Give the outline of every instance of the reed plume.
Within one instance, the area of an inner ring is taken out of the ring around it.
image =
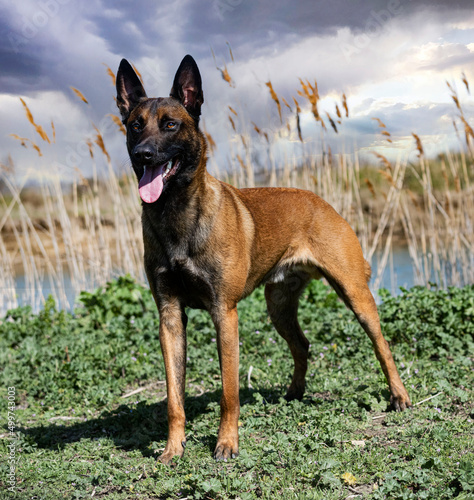
[[[71,89],[76,95],[82,101],[87,104],[88,104],[88,101],[82,93],[82,92],[77,89],[78,88],[70,87]]]

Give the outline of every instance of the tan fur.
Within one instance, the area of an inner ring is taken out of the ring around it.
[[[197,65],[187,56],[178,70],[171,93],[173,98],[147,99],[140,83],[126,66],[117,75],[118,103],[127,126],[140,120],[142,130],[139,135],[128,132],[128,146],[133,166],[139,179],[144,172],[139,155],[145,146],[162,162],[174,157],[177,150],[180,161],[177,173],[168,181],[158,202],[143,204],[143,228],[146,273],[160,314],[160,339],[166,371],[168,402],[169,437],[160,461],[167,463],[184,452],[185,436],[184,394],[186,355],[186,307],[199,307],[209,311],[217,331],[217,342],[222,378],[221,420],[214,456],[218,459],[228,459],[238,454],[239,382],[239,347],[237,303],[263,283],[270,317],[277,331],[287,342],[294,360],[293,378],[286,395],[287,399],[303,398],[309,344],[297,321],[298,298],[310,279],[325,277],[356,317],[369,336],[390,388],[392,406],[399,411],[412,405],[397,371],[389,347],[382,334],[376,305],[367,284],[371,272],[355,234],[346,221],[327,203],[312,192],[294,189],[276,188],[237,189],[210,176],[206,170],[206,141],[197,124],[203,97]],[[172,134],[163,130],[164,119],[180,124]]]

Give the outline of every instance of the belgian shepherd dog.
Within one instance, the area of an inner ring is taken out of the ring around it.
[[[266,188],[238,189],[214,178],[206,170],[206,140],[199,128],[199,120],[204,100],[200,72],[193,58],[187,54],[176,73],[169,97],[149,98],[131,65],[125,60],[121,61],[116,80],[118,106],[127,131],[127,146],[143,206],[144,262],[147,276],[160,316],[159,336],[166,370],[169,433],[165,449],[159,460],[167,465],[174,456],[182,456],[185,445],[185,413],[184,409],[186,356],[186,307],[203,309],[209,311],[217,332],[217,343],[222,379],[221,417],[214,458],[223,460],[235,457],[239,449],[238,425],[239,413],[239,344],[237,303],[263,283],[269,315],[277,331],[288,343],[294,362],[293,378],[286,394],[286,400],[302,399],[305,387],[309,344],[297,321],[298,298],[310,280],[325,278],[356,317],[369,337],[389,385],[394,410],[403,410],[412,404],[397,371],[390,349],[382,334],[376,305],[367,283],[370,276],[370,266],[364,259],[357,237],[346,221],[325,201],[312,192],[287,188]]]

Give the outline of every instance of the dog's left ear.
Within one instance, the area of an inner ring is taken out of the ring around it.
[[[179,100],[195,120],[197,124],[201,113],[201,106],[204,101],[200,72],[196,63],[192,56],[186,55],[183,59],[176,73],[172,87],[170,92],[170,96]]]
[[[117,105],[121,114],[123,122],[125,125],[131,112],[138,104],[142,100],[147,97],[145,90],[133,68],[127,60],[122,59],[118,70],[116,79],[117,101]]]

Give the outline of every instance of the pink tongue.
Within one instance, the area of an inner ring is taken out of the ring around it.
[[[139,193],[142,200],[147,203],[155,203],[163,191],[163,174],[166,164],[163,165],[158,167],[146,167],[143,175],[139,182]]]

